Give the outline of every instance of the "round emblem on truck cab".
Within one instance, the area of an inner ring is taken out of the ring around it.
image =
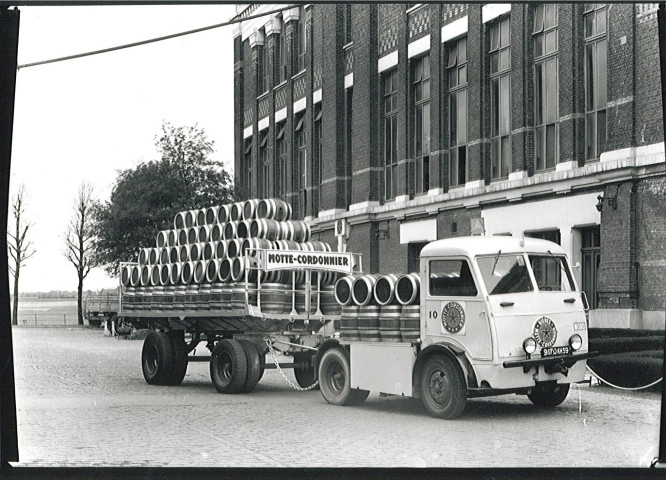
[[[449,302],[444,307],[442,311],[442,325],[444,329],[450,333],[458,333],[463,327],[465,323],[465,313],[461,305],[456,302]]]
[[[553,346],[557,338],[557,330],[553,321],[549,318],[544,316],[537,320],[534,326],[533,335],[540,347],[549,347]]]

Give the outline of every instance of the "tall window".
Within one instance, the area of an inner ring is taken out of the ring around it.
[[[267,129],[260,133],[259,142],[259,162],[262,167],[261,189],[260,196],[266,198],[272,197],[272,192],[270,188],[270,167],[268,157],[268,131]]]
[[[270,77],[269,60],[268,49],[267,45],[261,47],[259,51],[261,68],[261,74],[260,78],[262,79],[261,89],[261,93],[264,93],[268,91],[270,87]]]
[[[430,57],[427,55],[414,60],[412,66],[413,106],[413,116],[414,140],[413,147],[415,160],[414,193],[419,194],[427,192],[429,188],[429,164],[430,142]]]
[[[558,97],[558,18],[557,4],[540,4],[535,7],[534,12],[533,32],[535,104],[535,170],[542,170],[554,168],[557,164],[559,139],[558,120],[559,116]]]
[[[584,16],[585,58],[585,139],[586,150],[585,155],[586,160],[598,159],[601,153],[605,150],[606,140],[607,76],[607,7],[602,4],[586,4]]]
[[[349,3],[343,6],[343,36],[344,34],[343,42],[343,46],[351,42],[352,42],[352,30],[351,11],[352,7]]]
[[[276,125],[276,151],[277,153],[275,162],[274,181],[274,188],[275,196],[278,197],[285,195],[286,191],[286,179],[287,175],[286,166],[286,157],[285,122],[282,122]]]
[[[508,176],[511,166],[511,142],[510,138],[511,126],[510,79],[511,56],[510,49],[510,19],[506,18],[490,26],[490,73],[491,93],[490,97],[491,107],[491,179],[498,179]]]
[[[467,101],[467,41],[466,37],[450,43],[448,49],[448,65],[449,111],[449,140],[450,148],[449,152],[450,164],[449,178],[451,186],[463,185],[467,180],[467,164],[466,159],[468,138],[467,133],[467,114],[468,110]]]
[[[296,190],[298,194],[298,216],[303,217],[305,212],[306,199],[307,158],[305,129],[304,125],[305,117],[305,110],[297,115],[295,119],[294,136],[294,141],[296,152],[296,164],[297,168]]]
[[[385,174],[385,199],[391,199],[396,197],[398,188],[397,167],[397,113],[398,107],[397,84],[397,70],[395,69],[383,75],[383,104],[382,108],[383,114],[383,151]]]
[[[244,194],[246,198],[250,198],[251,194],[252,178],[252,136],[244,140],[243,172],[242,180],[243,184]]]
[[[313,166],[315,174],[315,183],[319,188],[319,192],[316,199],[317,203],[315,207],[315,214],[319,209],[319,205],[321,205],[321,194],[322,172],[322,116],[321,101],[315,105],[314,128],[314,145],[313,149],[314,159]]]
[[[300,18],[298,22],[297,33],[298,36],[297,41],[297,49],[298,53],[297,64],[297,71],[299,72],[305,69],[305,59],[307,48],[306,24],[304,7],[300,7]]]
[[[280,16],[279,21],[280,31],[277,35],[276,42],[276,63],[278,71],[277,74],[277,81],[280,83],[286,80],[287,70],[287,61],[286,38],[285,25],[283,20]]]

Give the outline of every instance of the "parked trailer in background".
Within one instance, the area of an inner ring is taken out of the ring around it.
[[[119,296],[116,292],[112,294],[92,295],[86,295],[84,298],[84,315],[90,325],[99,326],[104,322],[116,320],[114,318],[120,310],[120,303]],[[108,330],[112,330],[110,326]]]

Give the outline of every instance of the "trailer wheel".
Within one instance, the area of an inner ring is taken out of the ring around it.
[[[534,405],[541,407],[545,407],[550,408],[559,406],[566,398],[569,392],[570,386],[569,384],[539,384],[532,388],[531,392],[527,395]]]
[[[246,380],[248,367],[245,352],[240,342],[232,339],[225,339],[219,341],[213,350],[210,362],[210,373],[212,381],[216,389],[221,393],[239,393],[244,385]]]
[[[265,354],[260,354],[260,370],[259,381],[262,378],[265,370]]]
[[[323,397],[330,404],[343,406],[361,404],[367,397],[370,393],[365,390],[352,389],[350,381],[350,364],[347,352],[340,348],[331,348],[325,352],[322,356],[319,367],[319,373],[320,389]]]
[[[316,383],[315,369],[312,365],[312,358],[314,355],[307,352],[294,353],[294,363],[298,363],[307,362],[310,366],[304,369],[300,368],[294,368],[294,374],[298,385],[302,388],[308,388]]]
[[[422,371],[421,384],[421,394],[422,402],[426,410],[432,417],[444,419],[453,419],[461,415],[466,405],[466,384],[459,366],[455,364],[453,360],[443,355],[437,355],[427,359]]]
[[[182,383],[188,367],[188,357],[187,346],[184,340],[182,331],[178,332],[170,332],[169,337],[173,352],[173,369],[169,379],[166,384],[176,386]]]
[[[259,381],[263,371],[261,367],[261,361],[258,350],[254,343],[245,339],[239,340],[245,352],[247,364],[247,375],[243,386],[240,391],[242,393],[248,393],[253,391]]]
[[[166,333],[153,331],[148,334],[144,342],[142,350],[142,368],[144,377],[147,383],[153,385],[163,385],[167,384],[173,369],[173,351],[171,343]]]

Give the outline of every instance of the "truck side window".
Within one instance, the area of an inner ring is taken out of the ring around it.
[[[477,295],[477,289],[469,266],[467,260],[431,260],[429,267],[429,293],[433,296],[460,296],[473,297]]]

